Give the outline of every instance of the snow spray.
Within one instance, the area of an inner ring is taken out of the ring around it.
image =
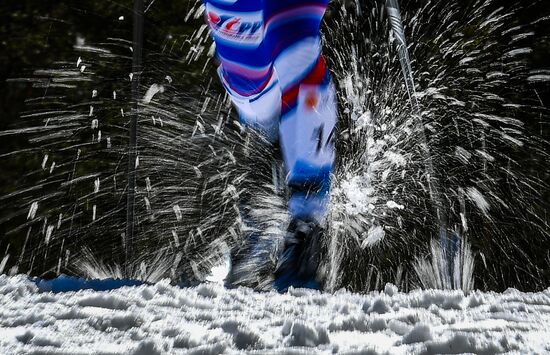
[[[532,62],[533,40],[547,28],[548,18],[525,24],[516,8],[499,8],[494,0],[480,0],[474,3],[428,0],[417,8],[412,3],[403,19],[409,34],[408,49],[413,63],[405,68],[415,83],[403,79],[402,66],[394,42],[388,40],[391,24],[384,3],[373,6],[362,1],[344,2],[325,19],[324,33],[328,60],[338,89],[341,112],[336,142],[338,153],[331,193],[331,213],[322,265],[327,275],[326,289],[379,290],[389,281],[403,290],[446,287],[440,276],[442,252],[437,227],[443,225],[442,232],[459,231],[461,243],[453,247],[462,254],[468,239],[475,253],[476,287],[491,289],[547,287],[547,243],[549,232],[542,196],[545,191],[544,176],[548,176],[548,146],[544,139],[550,114],[536,93],[550,81],[550,72]],[[132,41],[115,33],[101,44],[78,37],[73,55],[33,73],[32,77],[9,79],[32,84],[36,93],[16,126],[0,132],[0,137],[24,137],[28,144],[1,157],[8,159],[29,159],[30,171],[13,190],[0,198],[3,207],[0,223],[11,245],[1,244],[0,269],[11,274],[25,272],[34,275],[69,273],[93,278],[130,277],[154,283],[162,278],[202,280],[223,257],[222,250],[243,244],[246,226],[238,211],[245,199],[259,222],[260,244],[271,245],[284,234],[287,218],[285,199],[275,193],[269,150],[238,126],[238,119],[216,78],[213,63],[215,51],[204,24],[201,2],[192,3],[187,12],[182,33],[161,26],[162,41],[151,44],[143,57],[137,131],[136,159],[129,158],[128,127],[136,101],[129,82],[137,72],[132,72]],[[128,184],[127,164],[138,169],[135,190],[134,237],[127,261]],[[268,283],[273,267],[273,254],[266,249],[254,268],[252,287]],[[434,255],[435,262],[417,267],[414,261]],[[418,281],[418,274],[434,275],[435,280]],[[404,39],[401,31],[392,31],[393,37]],[[463,271],[463,281],[473,274]],[[153,24],[156,13],[147,14]],[[131,272],[123,270],[130,260]]]
[[[426,173],[428,174],[428,183],[430,196],[439,225],[439,234],[441,250],[444,257],[440,259],[444,265],[441,265],[440,271],[445,284],[454,289],[453,282],[454,264],[455,254],[458,252],[460,243],[460,236],[454,232],[450,238],[448,235],[447,216],[441,195],[440,183],[433,166],[429,143],[427,140],[424,130],[425,130],[416,93],[412,67],[400,11],[398,0],[386,0],[386,8],[391,26],[391,31],[398,54],[408,95],[412,108],[411,112],[416,121],[420,135],[420,142],[424,155]]]

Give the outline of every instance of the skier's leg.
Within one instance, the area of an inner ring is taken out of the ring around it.
[[[274,287],[283,292],[290,286],[316,288],[321,287],[317,279],[317,269],[319,261],[319,244],[326,218],[329,199],[330,180],[334,157],[334,134],[336,119],[336,107],[333,87],[328,79],[322,58],[320,58],[315,70],[302,81],[297,88],[286,91],[283,97],[283,113],[280,126],[280,138],[283,148],[285,163],[288,169],[287,182],[291,193],[288,204],[292,222],[289,228],[289,234],[286,239],[283,254],[280,258],[275,274]]]
[[[281,92],[273,65],[271,43],[265,39],[265,14],[263,0],[203,0],[205,4],[205,13],[216,47],[216,53],[220,64],[218,71],[222,83],[238,111],[242,123],[246,126],[260,131],[270,142],[275,143],[278,138],[281,101]],[[258,251],[259,237],[256,224],[250,213],[250,209],[245,198],[238,203],[246,243],[232,249],[232,267],[226,279],[226,285],[235,286],[244,283],[250,286],[247,282],[256,270],[250,270],[252,266],[251,261],[263,251]]]
[[[279,133],[287,172],[287,182],[291,192],[289,206],[291,215],[296,218],[311,220],[322,224],[325,218],[334,153],[333,137],[336,120],[336,107],[333,87],[330,81],[325,62],[321,54],[320,24],[329,0],[266,0],[266,40],[273,52],[274,65],[282,92],[281,120]]]
[[[295,218],[313,222],[321,225],[325,222],[329,197],[330,181],[334,158],[334,138],[337,113],[335,99],[334,88],[330,81],[323,58],[320,56],[314,69],[301,81],[283,92],[283,103],[280,127],[280,138],[283,148],[285,163],[288,169],[287,182],[291,192],[289,203],[289,212]]]
[[[275,141],[278,137],[278,123],[280,112],[281,91],[278,84],[278,79],[273,68],[272,53],[269,42],[265,40],[264,5],[262,0],[239,0],[235,1],[217,0],[204,0],[206,18],[216,45],[216,51],[220,64],[218,72],[224,86],[238,110],[241,120],[245,125],[259,130],[271,141]]]
[[[329,0],[239,0],[232,2],[224,0],[205,0],[206,16],[216,43],[217,55],[221,63],[219,71],[223,84],[237,107],[243,123],[261,130],[272,140],[276,139],[278,129],[282,145],[285,164],[288,173],[287,182],[291,189],[290,212],[295,217],[323,222],[325,215],[329,181],[334,152],[332,139],[336,116],[333,91],[321,53],[319,26]],[[277,122],[282,109],[280,129]],[[281,107],[281,90],[283,98]]]
[[[279,78],[282,91],[281,123],[279,132],[287,175],[287,183],[290,191],[289,210],[292,218],[283,253],[277,267],[274,286],[280,290],[284,290],[290,286],[308,286],[307,282],[315,277],[317,266],[316,244],[326,218],[329,195],[330,179],[334,158],[334,146],[333,142],[336,119],[335,95],[321,51],[319,28],[328,0],[305,1],[287,0],[269,0],[265,10],[269,15],[266,21],[267,40],[271,42],[275,58],[274,67]]]

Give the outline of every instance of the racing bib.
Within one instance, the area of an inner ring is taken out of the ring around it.
[[[210,3],[206,3],[206,16],[213,35],[217,41],[225,41],[233,45],[252,47],[258,47],[263,41],[264,34],[263,11],[245,12],[234,12],[218,9]]]

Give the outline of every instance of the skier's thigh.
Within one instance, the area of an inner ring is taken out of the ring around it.
[[[320,26],[327,4],[328,0],[265,0],[265,41],[272,52],[271,55],[274,60],[275,69],[281,81],[281,87],[284,92],[289,86],[305,77],[315,64],[321,52],[320,37]]]
[[[330,176],[334,159],[334,138],[337,113],[336,109],[334,89],[331,83],[314,85],[308,84],[300,84],[296,107],[282,116],[279,133],[286,167],[288,171],[287,179],[290,184],[313,183],[323,184]]]
[[[216,46],[217,56],[220,62],[219,73],[221,80],[240,114],[242,122],[246,125],[261,130],[271,139],[277,139],[278,122],[280,111],[280,89],[277,76],[274,72],[269,42],[265,40],[264,18],[265,14],[262,1],[236,0],[205,0],[206,15]]]

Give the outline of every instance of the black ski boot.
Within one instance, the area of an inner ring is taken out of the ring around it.
[[[239,286],[244,286],[253,287],[254,285],[250,282],[252,277],[250,267],[250,260],[254,257],[254,253],[260,238],[260,230],[257,222],[251,215],[250,210],[251,208],[246,201],[239,204],[239,213],[241,218],[244,237],[239,245],[233,246],[230,255],[231,263],[228,274],[225,279],[225,288],[235,288]]]
[[[283,251],[279,258],[274,274],[274,278],[273,287],[280,292],[286,292],[289,287],[303,288],[320,289],[321,285],[317,279],[317,272],[320,255],[320,240],[322,233],[322,229],[316,222],[308,222],[296,219],[290,223],[285,239]]]

